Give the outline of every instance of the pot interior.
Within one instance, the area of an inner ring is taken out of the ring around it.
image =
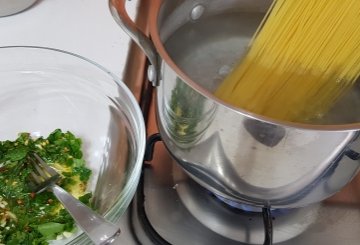
[[[192,81],[186,81],[191,86],[192,83],[196,83],[212,94],[226,76],[239,61],[246,51],[250,41],[263,18],[272,1],[270,0],[252,0],[218,1],[214,0],[208,1],[198,1],[163,1],[158,20],[159,35],[169,56],[173,61]],[[314,124],[322,124],[333,125],[358,123],[360,118],[360,109],[359,86],[354,86],[352,90],[339,100],[329,113],[320,119],[316,119],[310,123]]]

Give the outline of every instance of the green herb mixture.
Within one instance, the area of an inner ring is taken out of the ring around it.
[[[29,133],[21,133],[15,141],[0,141],[0,181],[1,185],[0,192],[0,244],[18,245],[19,244],[48,244],[49,240],[59,239],[70,236],[75,228],[75,224],[72,218],[56,198],[51,191],[44,191],[40,193],[31,192],[28,186],[31,168],[27,160],[30,153],[35,152],[50,165],[59,171],[62,177],[58,184],[86,204],[88,204],[91,197],[91,193],[85,193],[87,183],[92,171],[86,168],[81,149],[81,140],[77,138],[70,132],[63,133],[60,129],[57,129],[46,138],[41,137],[36,139],[31,138]]]

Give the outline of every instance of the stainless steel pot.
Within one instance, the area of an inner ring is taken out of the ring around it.
[[[37,0],[0,0],[0,17],[11,15],[21,12],[33,5]]]
[[[126,32],[137,42],[147,55],[152,65],[149,69],[149,77],[157,88],[157,107],[158,125],[165,145],[176,160],[196,181],[217,194],[229,199],[259,206],[271,206],[275,208],[298,207],[323,200],[338,191],[351,180],[358,171],[360,144],[358,139],[359,133],[360,100],[357,88],[337,104],[331,112],[322,121],[311,124],[300,124],[278,121],[235,108],[217,99],[211,94],[245,50],[252,36],[272,1],[262,0],[152,0],[150,19],[151,40],[138,30],[125,12],[125,0],[110,0],[110,9],[115,19]]]

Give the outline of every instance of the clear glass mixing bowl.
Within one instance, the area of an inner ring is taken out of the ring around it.
[[[46,136],[56,128],[72,132],[83,140],[83,150],[86,163],[93,171],[89,187],[93,192],[94,196],[93,203],[98,211],[112,222],[117,222],[128,206],[134,194],[139,179],[145,146],[145,127],[141,111],[136,101],[131,93],[121,81],[103,67],[87,59],[74,54],[59,50],[37,47],[0,47],[0,140],[15,139],[19,132],[29,132],[35,136]],[[60,244],[85,244],[90,243],[86,236],[80,231],[66,241],[62,240]]]

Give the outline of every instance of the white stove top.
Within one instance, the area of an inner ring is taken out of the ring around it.
[[[127,52],[130,39],[128,37],[114,21],[109,11],[107,0],[38,0],[33,6],[23,12],[10,16],[4,17],[0,17],[0,46],[8,46],[19,45],[42,46],[60,49],[78,54],[98,63],[105,67],[121,78],[126,59]],[[136,9],[137,1],[132,1],[127,5],[130,15],[134,16]]]

